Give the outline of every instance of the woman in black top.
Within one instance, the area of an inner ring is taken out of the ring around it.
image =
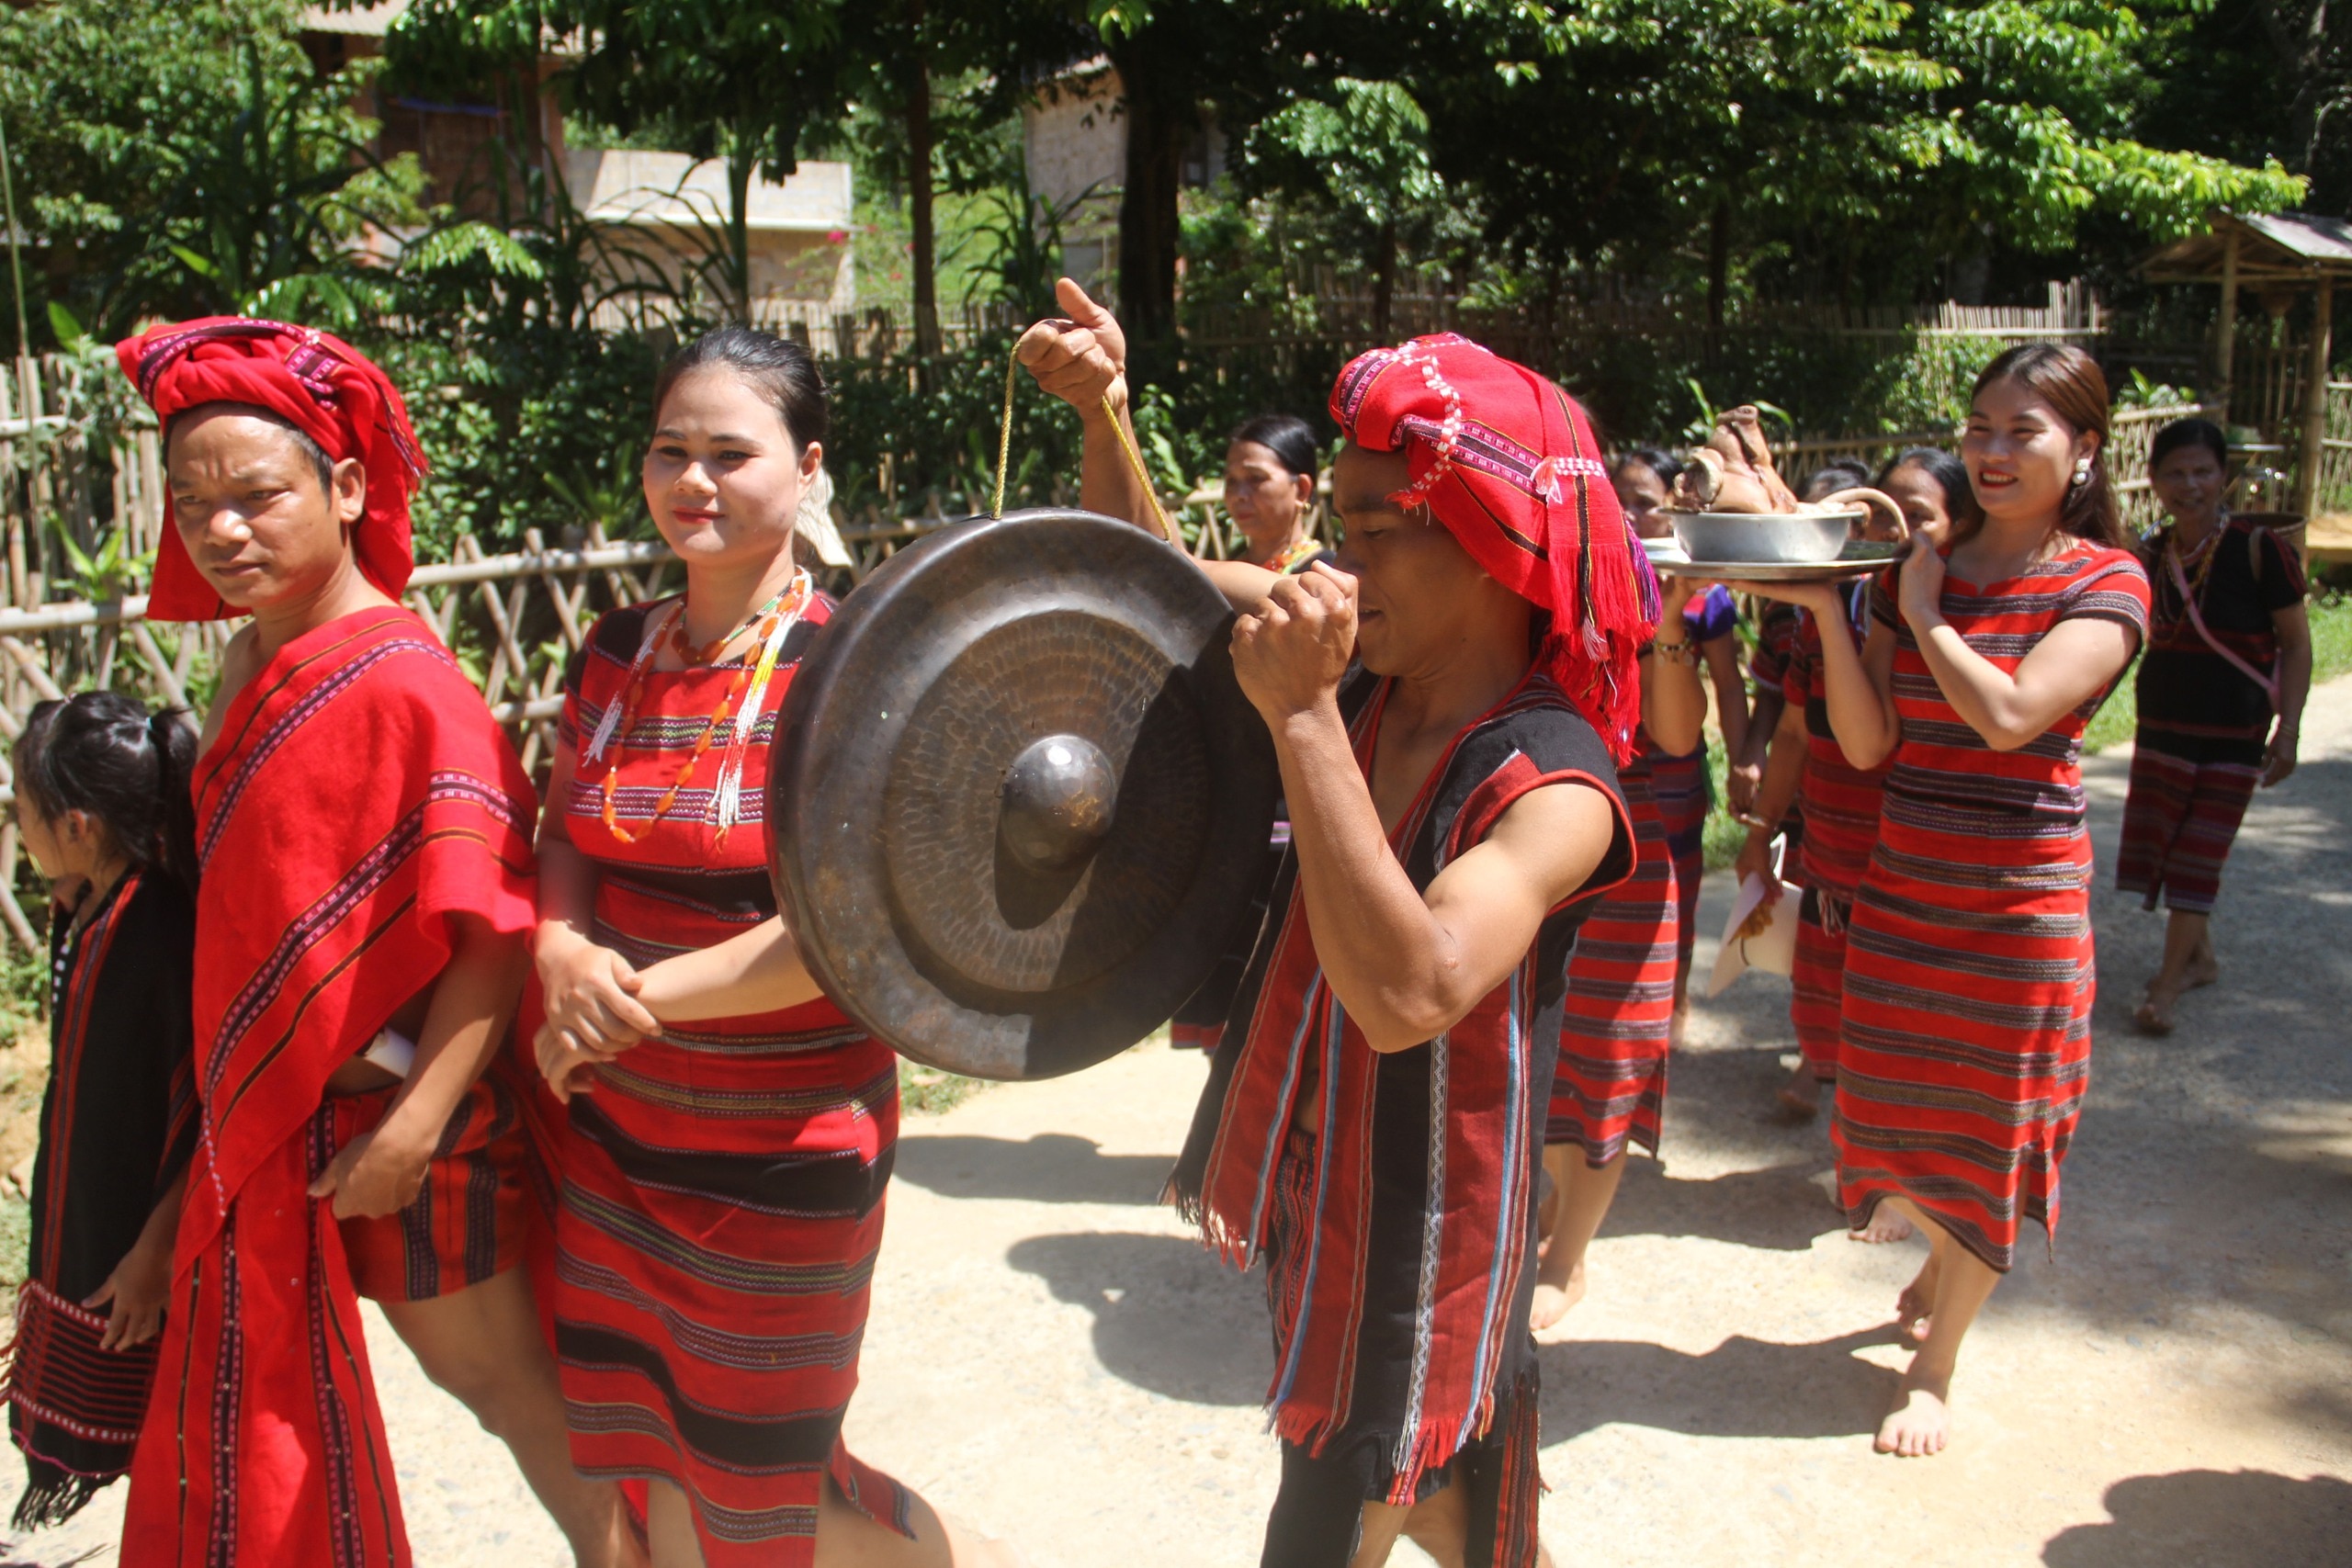
[[[2133,1016],[2143,1033],[2169,1034],[2180,994],[2213,982],[2220,974],[2208,928],[2224,861],[2255,788],[2281,783],[2295,768],[2298,732],[2311,679],[2312,654],[2300,558],[2273,533],[2223,509],[2227,446],[2220,428],[2199,418],[2165,425],[2152,444],[2151,479],[2172,523],[2150,535],[2140,547],[2154,589],[2151,624],[2137,682],[2138,723],[2118,867],[2119,888],[2141,893],[2151,909],[2161,895],[2169,913],[2164,960]]]

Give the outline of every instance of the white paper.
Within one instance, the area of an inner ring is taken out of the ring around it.
[[[1784,976],[1792,975],[1802,889],[1783,882],[1780,898],[1770,908],[1768,922],[1761,931],[1744,938],[1738,934],[1767,897],[1766,883],[1756,875],[1744,876],[1724,929],[1710,982],[1709,998],[1719,996],[1739,975],[1751,968]],[[1784,840],[1776,837],[1771,847],[1771,861],[1777,877],[1781,862]]]

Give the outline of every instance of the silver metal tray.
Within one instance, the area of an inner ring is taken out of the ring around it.
[[[1797,563],[1771,561],[1701,561],[1653,558],[1653,565],[1657,571],[1671,576],[1732,583],[1832,581],[1871,575],[1900,560],[1907,547],[1885,542],[1849,541],[1835,561]]]

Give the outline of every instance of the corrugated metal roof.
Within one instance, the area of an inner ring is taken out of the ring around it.
[[[2237,221],[2286,250],[2305,260],[2352,266],[2352,224],[2341,218],[2299,213],[2283,213],[2243,216]]]
[[[317,4],[304,6],[300,24],[300,30],[379,38],[384,36],[390,25],[407,11],[409,0],[380,0],[377,3],[355,9],[336,9]]]
[[[2210,230],[2162,248],[2140,262],[2139,270],[2154,282],[2215,281],[2221,276],[2228,236],[2234,232],[2239,238],[2238,276],[2246,284],[2307,282],[2320,276],[2352,276],[2352,222],[2326,215],[2294,213],[2237,215],[2218,209],[2209,215]]]

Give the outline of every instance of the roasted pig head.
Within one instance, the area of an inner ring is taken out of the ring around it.
[[[1804,510],[1795,494],[1779,475],[1762,431],[1760,412],[1755,405],[1743,405],[1722,413],[1706,445],[1690,453],[1691,462],[1677,480],[1671,504],[1679,510],[1739,513],[1788,514]]]

